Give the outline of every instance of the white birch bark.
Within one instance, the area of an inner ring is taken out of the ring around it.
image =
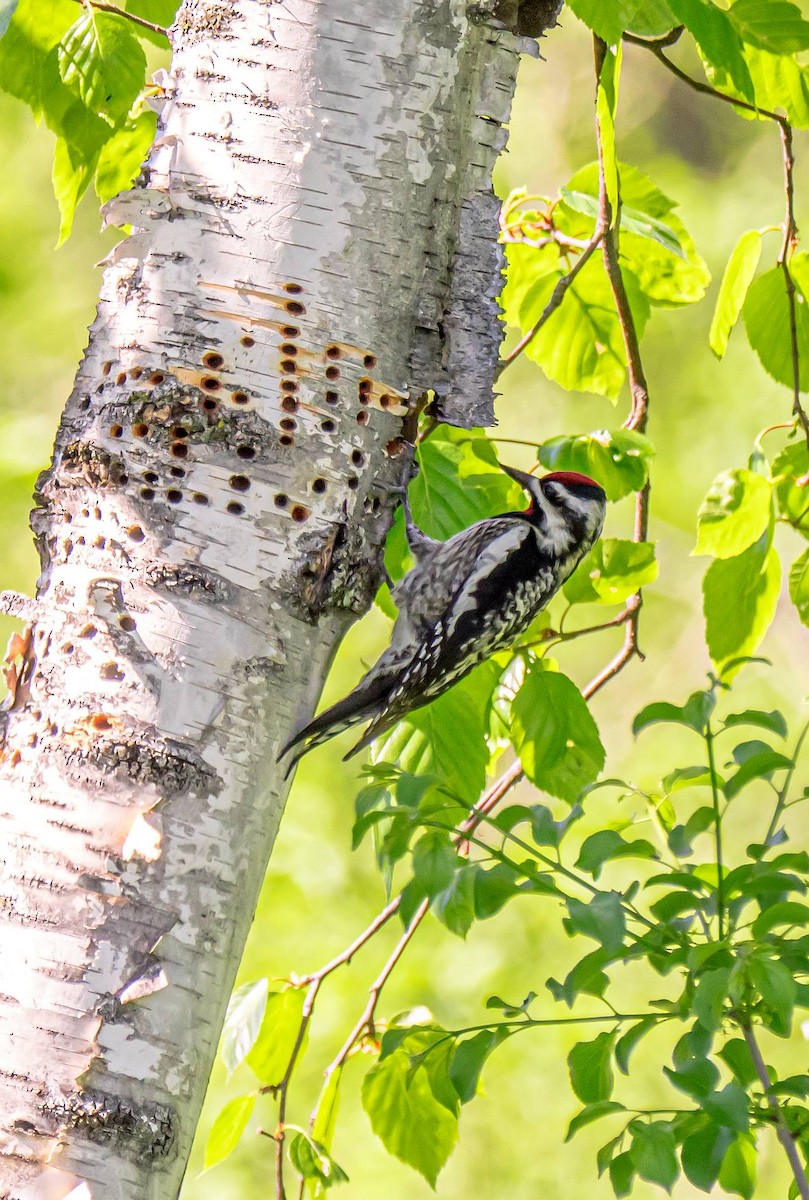
[[[339,636],[373,596],[392,501],[374,482],[402,483],[410,460],[401,420],[421,389],[436,386],[456,422],[490,420],[498,276],[490,174],[510,102],[519,43],[511,34],[471,20],[464,0],[186,0],[177,24],[158,133],[141,186],[112,202],[110,219],[137,227],[107,263],[97,315],[33,518],[44,567],[30,636],[13,647],[10,697],[0,717],[0,835],[2,846],[0,949],[0,1196],[20,1200],[170,1200],[178,1194],[225,1008],[288,787],[274,761],[279,746],[312,708]]]

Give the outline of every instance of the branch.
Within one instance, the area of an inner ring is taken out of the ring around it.
[[[75,0],[83,7],[110,13],[120,17],[152,32],[168,39],[168,31],[165,27],[147,20],[133,13],[129,12],[106,0]]]
[[[783,272],[789,312],[791,359],[793,386],[793,416],[801,426],[809,448],[809,419],[801,403],[800,394],[800,363],[797,328],[797,312],[796,291],[789,265],[789,260],[797,241],[797,227],[794,215],[794,159],[791,124],[782,120],[779,124],[784,164],[785,215],[782,227],[784,236],[777,262]]]
[[[316,972],[299,980],[300,986],[309,985],[302,1011],[301,1021],[296,1038],[283,1078],[279,1084],[263,1088],[262,1092],[271,1092],[279,1096],[279,1110],[277,1126],[273,1136],[276,1146],[275,1180],[276,1184],[276,1200],[284,1200],[285,1196],[283,1173],[283,1154],[286,1111],[289,1087],[313,1012],[317,996],[323,981],[340,966],[349,962],[355,953],[371,939],[397,911],[400,901],[399,896],[378,914],[362,934],[358,936],[352,944]]]
[[[809,1183],[793,1136],[788,1126],[777,1098],[769,1090],[772,1085],[767,1068],[751,1026],[737,1018],[759,1079],[774,1119],[777,1134],[787,1156],[799,1194],[803,1200],[809,1200]]]
[[[568,289],[587,262],[599,244],[603,236],[603,231],[598,224],[593,236],[586,244],[580,256],[569,272],[559,279],[549,300],[535,325],[520,340],[500,364],[495,376],[495,381],[500,378],[503,372],[527,347],[552,315],[560,306]]]
[[[648,50],[677,78],[695,91],[749,112],[785,125],[786,119],[781,115],[722,92],[703,82],[689,75],[667,57],[663,52],[663,44],[659,42],[651,42],[625,32],[623,40],[628,43],[640,46]]]
[[[647,49],[679,80],[695,91],[770,120],[778,124],[781,138],[784,167],[786,211],[782,227],[784,238],[777,262],[783,271],[789,309],[793,388],[793,415],[802,428],[809,448],[809,419],[800,401],[800,365],[797,333],[796,292],[789,266],[789,258],[797,241],[797,228],[794,215],[794,157],[792,145],[792,126],[783,115],[726,94],[692,77],[670,60],[663,52],[663,42],[649,42],[630,34],[624,34],[624,41]]]

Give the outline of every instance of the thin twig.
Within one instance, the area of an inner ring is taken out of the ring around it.
[[[82,7],[107,12],[120,17],[152,32],[168,39],[168,31],[165,27],[147,20],[133,13],[126,11],[108,0],[76,0]]]
[[[568,289],[600,243],[603,236],[603,230],[597,225],[595,232],[582,251],[580,256],[568,273],[559,279],[542,313],[536,323],[520,340],[501,362],[495,376],[495,380],[499,379],[503,372],[527,347],[561,304]]]
[[[381,993],[389,977],[428,911],[430,902],[426,897],[420,904],[404,932],[396,944],[379,974],[369,989],[369,997],[364,1010],[336,1057],[325,1071],[326,1080],[345,1063],[358,1041],[365,1036],[374,1036],[374,1022],[376,1010]]]
[[[308,990],[304,1001],[299,1028],[281,1083],[261,1090],[273,1092],[279,1096],[279,1109],[277,1126],[274,1138],[276,1145],[276,1162],[275,1166],[276,1200],[284,1200],[283,1156],[287,1099],[292,1076],[303,1045],[318,993],[324,980],[334,971],[351,960],[355,953],[367,943],[382,928],[398,909],[400,901],[399,896],[382,910],[362,933],[348,947],[317,971],[299,980],[301,986],[308,985]]]
[[[793,1136],[785,1119],[777,1097],[771,1093],[772,1083],[752,1027],[737,1018],[758,1077],[763,1088],[774,1119],[777,1134],[787,1156],[799,1194],[803,1200],[809,1200],[809,1182]]]
[[[718,777],[716,767],[714,749],[714,734],[709,719],[706,725],[705,737],[707,750],[714,816],[717,875],[717,921],[718,937],[721,942],[724,938],[725,902],[725,886],[721,821],[722,815],[720,809]]]
[[[785,215],[782,227],[784,236],[777,263],[783,272],[789,311],[790,340],[793,393],[793,417],[800,423],[809,448],[809,419],[801,403],[800,372],[800,358],[798,341],[796,289],[789,265],[789,261],[797,241],[797,227],[794,214],[794,157],[791,125],[786,120],[779,122],[784,168]]]
[[[794,159],[791,124],[783,115],[724,93],[689,75],[667,57],[660,42],[650,42],[626,33],[623,40],[647,49],[679,80],[695,91],[777,123],[781,138],[784,167],[786,213],[782,226],[784,238],[777,262],[783,272],[789,309],[790,335],[793,384],[793,415],[800,424],[809,448],[809,419],[800,401],[800,367],[797,326],[796,292],[789,266],[789,258],[797,241],[797,228],[794,215]]]
[[[626,33],[623,40],[628,43],[640,46],[650,51],[674,76],[694,90],[716,99],[759,116],[773,120],[781,124],[786,122],[786,118],[775,112],[755,105],[717,90],[708,84],[696,79],[683,70],[664,54],[662,46],[659,42],[650,42],[631,34]]]
[[[647,424],[649,399],[647,385],[641,359],[637,333],[619,265],[616,228],[611,226],[613,215],[606,187],[601,130],[596,123],[599,159],[599,212],[595,234],[589,246],[590,253],[602,242],[605,265],[612,289],[626,349],[632,406],[625,428],[643,433]],[[625,611],[614,621],[615,625],[626,623],[624,644],[609,663],[598,673],[582,691],[583,697],[588,700],[625,667],[633,657],[643,657],[638,645],[638,627],[642,596],[639,592],[627,602]],[[517,760],[495,781],[472,811],[460,831],[467,838],[473,834],[482,819],[489,814],[524,776],[521,763]],[[633,540],[646,541],[648,529],[649,483],[637,495]],[[606,47],[599,39],[595,39],[597,71],[599,75]],[[524,346],[520,342],[504,365]]]

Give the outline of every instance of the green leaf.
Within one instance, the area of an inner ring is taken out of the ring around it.
[[[676,1154],[676,1144],[674,1135],[668,1123],[661,1121],[652,1121],[648,1122],[634,1121],[631,1126],[633,1140],[630,1153],[636,1170],[640,1177],[660,1185],[670,1192],[679,1174],[679,1166]]]
[[[290,1160],[295,1168],[307,1183],[319,1185],[310,1189],[310,1194],[316,1196],[324,1190],[349,1180],[347,1174],[331,1157],[326,1149],[312,1137],[302,1133],[297,1133],[290,1139],[288,1151]]]
[[[730,256],[720,286],[709,334],[709,345],[716,356],[721,359],[725,353],[730,335],[741,313],[742,307],[758,266],[761,252],[762,234],[757,230],[750,230],[741,236]]]
[[[465,937],[475,918],[474,896],[475,882],[478,869],[476,865],[468,865],[457,870],[448,887],[434,897],[432,908],[434,915],[452,932],[461,937]]]
[[[751,1134],[743,1134],[736,1138],[728,1148],[723,1159],[719,1175],[720,1186],[726,1191],[741,1196],[745,1200],[752,1200],[756,1183],[757,1154],[755,1140]]]
[[[614,225],[619,209],[619,184],[615,145],[615,122],[622,57],[622,44],[619,40],[615,47],[607,47],[602,63],[598,79],[596,102],[596,111],[601,151],[602,167],[605,189],[612,212],[612,222]]]
[[[146,111],[124,125],[106,141],[100,152],[95,177],[95,191],[103,204],[131,186],[141,168],[155,134],[156,116],[152,111]]]
[[[802,439],[784,447],[774,460],[772,471],[776,482],[775,489],[779,510],[795,529],[805,537],[809,538],[809,487],[805,481],[809,475],[809,456],[805,441]]]
[[[612,1053],[615,1040],[615,1032],[604,1031],[596,1036],[592,1041],[579,1043],[572,1048],[567,1059],[571,1085],[575,1094],[583,1103],[588,1104],[609,1099],[613,1086],[613,1076],[611,1064]]]
[[[668,702],[654,702],[644,707],[633,720],[633,733],[636,737],[642,730],[655,723],[673,723],[684,724],[698,733],[702,733],[715,703],[710,692],[696,692],[691,695],[684,706],[678,706]]]
[[[749,963],[749,976],[765,1004],[770,1011],[770,1018],[766,1022],[768,1028],[779,1036],[788,1037],[791,1030],[792,1015],[796,998],[796,982],[790,970],[782,963],[774,959],[757,957]]]
[[[587,955],[569,971],[562,984],[550,977],[545,984],[555,999],[572,1007],[576,997],[581,993],[602,998],[610,980],[602,968],[611,961],[611,956],[602,947]]]
[[[737,656],[753,654],[760,644],[773,619],[780,591],[781,571],[777,553],[769,546],[766,534],[754,545],[735,557],[715,560],[708,569],[703,582],[704,608],[708,648],[712,659],[718,666]]]
[[[451,689],[425,707],[414,711],[374,743],[371,758],[374,763],[393,762],[414,775],[431,775],[446,785],[455,796],[471,805],[476,802],[484,786],[489,759],[489,751],[486,741],[489,702],[502,670],[496,663],[490,661],[481,665]]]
[[[719,9],[708,0],[668,0],[672,11],[693,35],[703,57],[711,64],[729,75],[738,93],[752,104],[755,98],[753,83],[743,53],[743,44],[727,13]]]
[[[260,1031],[267,1002],[268,988],[268,979],[264,978],[237,988],[233,993],[230,1000],[220,1042],[220,1053],[227,1069],[231,1073],[240,1065],[254,1044]]]
[[[655,580],[658,573],[654,543],[602,537],[585,557],[576,571],[563,586],[564,595],[571,604],[581,603],[620,604],[643,587]]]
[[[790,314],[783,271],[776,267],[758,277],[751,286],[743,306],[742,313],[749,341],[766,371],[777,381],[791,388],[793,384],[793,369],[790,330]],[[800,251],[790,259],[790,271],[797,290],[796,303],[796,319],[801,391],[809,390],[809,306],[806,302],[809,289],[809,255]]]
[[[746,1088],[757,1080],[757,1072],[748,1048],[743,1038],[734,1038],[728,1040],[718,1053],[718,1057],[722,1059],[742,1086]]]
[[[763,535],[769,524],[772,507],[772,484],[758,473],[745,469],[735,469],[723,472],[714,479],[698,513],[698,538],[693,554],[707,554],[723,559],[735,557],[752,545]]]
[[[691,853],[693,840],[701,833],[712,827],[714,823],[714,812],[712,807],[704,806],[697,809],[688,819],[684,825],[678,824],[671,831],[668,837],[670,848],[679,857],[685,857]]]
[[[654,846],[646,840],[642,839],[627,841],[616,830],[601,830],[585,839],[582,845],[576,865],[578,869],[584,870],[591,874],[594,879],[598,878],[602,867],[605,862],[621,858],[636,858],[653,859],[658,856]]]
[[[635,1173],[635,1168],[631,1152],[627,1151],[614,1157],[609,1163],[609,1175],[616,1199],[629,1195],[632,1189],[632,1183]]]
[[[125,0],[123,7],[128,11],[167,29],[173,24],[180,0]],[[154,33],[140,26],[133,26],[132,31],[139,37],[158,45],[161,49],[165,49],[167,44],[165,36]]]
[[[571,897],[567,898],[566,903],[569,916],[563,923],[569,935],[577,933],[597,940],[610,953],[614,953],[622,948],[626,931],[626,924],[621,894],[612,891],[597,894],[587,903]]]
[[[633,233],[656,242],[666,250],[684,259],[688,258],[676,232],[667,224],[652,216],[637,209],[622,205],[620,212],[620,228],[628,233]],[[559,192],[568,208],[597,219],[599,208],[598,198],[588,193],[574,191],[564,187]]]
[[[792,54],[809,48],[809,24],[804,20],[798,7],[786,0],[736,0],[728,14],[735,29],[744,41],[762,50],[781,55]]]
[[[727,799],[731,799],[741,791],[752,780],[762,778],[769,779],[775,770],[788,769],[792,766],[792,760],[786,756],[768,747],[758,752],[753,754],[744,761],[737,772],[724,784],[723,791]]]
[[[751,932],[756,939],[762,938],[779,926],[809,928],[809,907],[796,901],[783,901],[768,905],[753,922]]]
[[[414,846],[412,858],[413,875],[423,896],[431,897],[444,890],[451,881],[459,861],[457,854],[451,843],[449,833],[439,830],[427,830]]]
[[[569,6],[573,12],[609,46],[617,44],[620,40],[629,20],[628,10],[632,7],[624,0],[569,0]]]
[[[381,1139],[388,1152],[415,1169],[434,1187],[439,1173],[452,1152],[458,1136],[458,1119],[434,1097],[425,1069],[411,1070],[410,1054],[401,1048],[372,1067],[365,1077],[362,1087],[362,1104],[370,1119],[374,1133]]]
[[[685,1138],[681,1147],[681,1160],[684,1174],[693,1185],[706,1192],[711,1191],[718,1179],[720,1168],[728,1147],[733,1139],[731,1131],[710,1121],[701,1129]]]
[[[204,1157],[204,1170],[211,1169],[230,1155],[236,1147],[252,1115],[256,1098],[254,1094],[238,1096],[227,1103],[222,1109],[214,1121],[205,1144]]]
[[[746,1090],[735,1080],[731,1080],[725,1087],[702,1100],[702,1108],[717,1124],[739,1132],[747,1131],[750,1123]]]
[[[464,1039],[456,1043],[449,1067],[449,1078],[462,1104],[469,1102],[477,1094],[481,1072],[488,1057],[495,1048],[503,1042],[508,1035],[504,1029],[481,1030],[473,1037]]]
[[[729,727],[740,725],[751,725],[766,729],[782,738],[787,737],[788,729],[786,721],[782,713],[777,710],[766,711],[760,710],[745,710],[741,712],[729,714],[724,717],[724,726]]]
[[[479,433],[441,425],[419,446],[418,455],[420,470],[410,487],[409,494],[414,520],[425,533],[439,539],[447,539],[481,519],[524,506],[522,491],[499,467],[494,444]]]
[[[526,355],[540,366],[547,377],[567,390],[580,390],[617,399],[626,378],[626,357],[622,334],[609,282],[600,262],[593,255],[566,292],[562,304],[548,319],[524,351]],[[558,277],[542,277],[526,297],[521,315],[521,328],[526,331],[537,322],[555,287]],[[624,277],[639,335],[649,317],[649,305],[639,291],[631,272],[627,270]]]
[[[809,124],[809,72],[805,66],[792,57],[772,54],[747,46],[745,55],[753,79],[758,105],[771,111],[782,110],[795,128],[807,128]],[[755,119],[754,115],[741,112],[740,115]]]
[[[555,820],[549,808],[538,804],[526,809],[522,806],[511,806],[515,810],[519,810],[523,819],[530,816],[531,834],[536,845],[558,847],[571,826],[582,817],[583,813],[581,806],[575,805],[563,820]],[[504,827],[498,820],[498,829]]]
[[[264,1086],[277,1085],[283,1076],[299,1032],[305,995],[305,988],[288,988],[283,991],[269,993],[259,1034],[254,1044],[246,1056],[245,1061]]]
[[[646,437],[633,431],[619,430],[601,430],[579,435],[564,435],[551,439],[540,446],[538,452],[539,461],[550,470],[573,471],[587,475],[597,480],[605,490],[609,500],[616,501],[644,486],[648,478],[649,460],[654,454],[654,448]]]
[[[333,1140],[339,1108],[339,1091],[342,1078],[342,1067],[331,1072],[327,1075],[316,1106],[314,1121],[312,1125],[312,1135],[314,1139],[326,1148],[330,1147]]]
[[[622,233],[620,244],[620,263],[631,272],[629,277],[647,303],[655,306],[674,307],[702,300],[711,277],[705,262],[697,252],[692,239],[682,223],[672,210],[676,207],[675,202],[658,189],[645,174],[629,164],[620,163],[622,204],[654,220],[663,219],[677,241],[680,250],[676,253],[661,244],[627,230]],[[558,225],[562,231],[573,236],[588,237],[593,233],[594,219],[579,215],[563,203],[556,210]],[[569,191],[597,198],[599,193],[598,163],[591,163],[576,173],[566,186]]]
[[[668,774],[662,781],[664,792],[668,795],[687,788],[697,786],[711,786],[711,775],[709,769],[705,766],[694,766],[692,767],[678,768]]]
[[[67,31],[59,44],[57,53],[60,75],[66,87],[73,91],[87,108],[105,117],[116,127],[126,116],[144,84],[146,69],[146,59],[143,49],[125,21],[114,15],[93,10],[84,13]]]
[[[801,621],[805,625],[809,625],[809,549],[806,549],[792,565],[789,574],[789,592],[791,600],[795,604]]]
[[[604,765],[605,753],[594,721],[581,694],[571,680],[562,674],[545,670],[532,662],[512,707],[512,738],[526,774],[537,786],[552,794],[573,804],[583,787],[593,782]]]
[[[57,138],[54,153],[52,177],[54,192],[60,211],[60,227],[57,247],[62,245],[70,234],[77,205],[92,179],[96,161],[96,155],[87,160],[62,138]]]
[[[588,1105],[573,1117],[569,1125],[565,1138],[565,1142],[569,1141],[580,1129],[610,1114],[626,1111],[625,1107],[617,1101],[603,1100]]]
[[[649,1016],[642,1019],[626,1031],[616,1042],[614,1053],[616,1063],[620,1071],[625,1075],[629,1075],[629,1062],[630,1056],[636,1045],[645,1035],[660,1024],[656,1016]]]
[[[690,1096],[701,1099],[711,1094],[719,1078],[719,1070],[710,1059],[691,1059],[686,1063],[674,1070],[664,1066],[663,1071],[672,1084],[681,1091]]]
[[[730,977],[730,968],[722,967],[705,972],[698,980],[693,999],[693,1010],[700,1024],[707,1030],[712,1032],[720,1027],[724,1013],[725,1003],[728,993],[728,984]]]
[[[72,0],[19,0],[4,35],[0,41],[0,87],[30,106],[36,119],[41,117],[45,108],[54,102],[53,93],[63,91],[54,55],[52,63],[48,61],[49,53],[75,19],[78,10]]]
[[[0,39],[6,33],[17,6],[17,0],[0,0]]]

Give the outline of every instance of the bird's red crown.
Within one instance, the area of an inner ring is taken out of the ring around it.
[[[569,471],[557,471],[544,475],[543,479],[570,485],[584,485],[601,488],[601,485],[591,478],[581,473]]]

